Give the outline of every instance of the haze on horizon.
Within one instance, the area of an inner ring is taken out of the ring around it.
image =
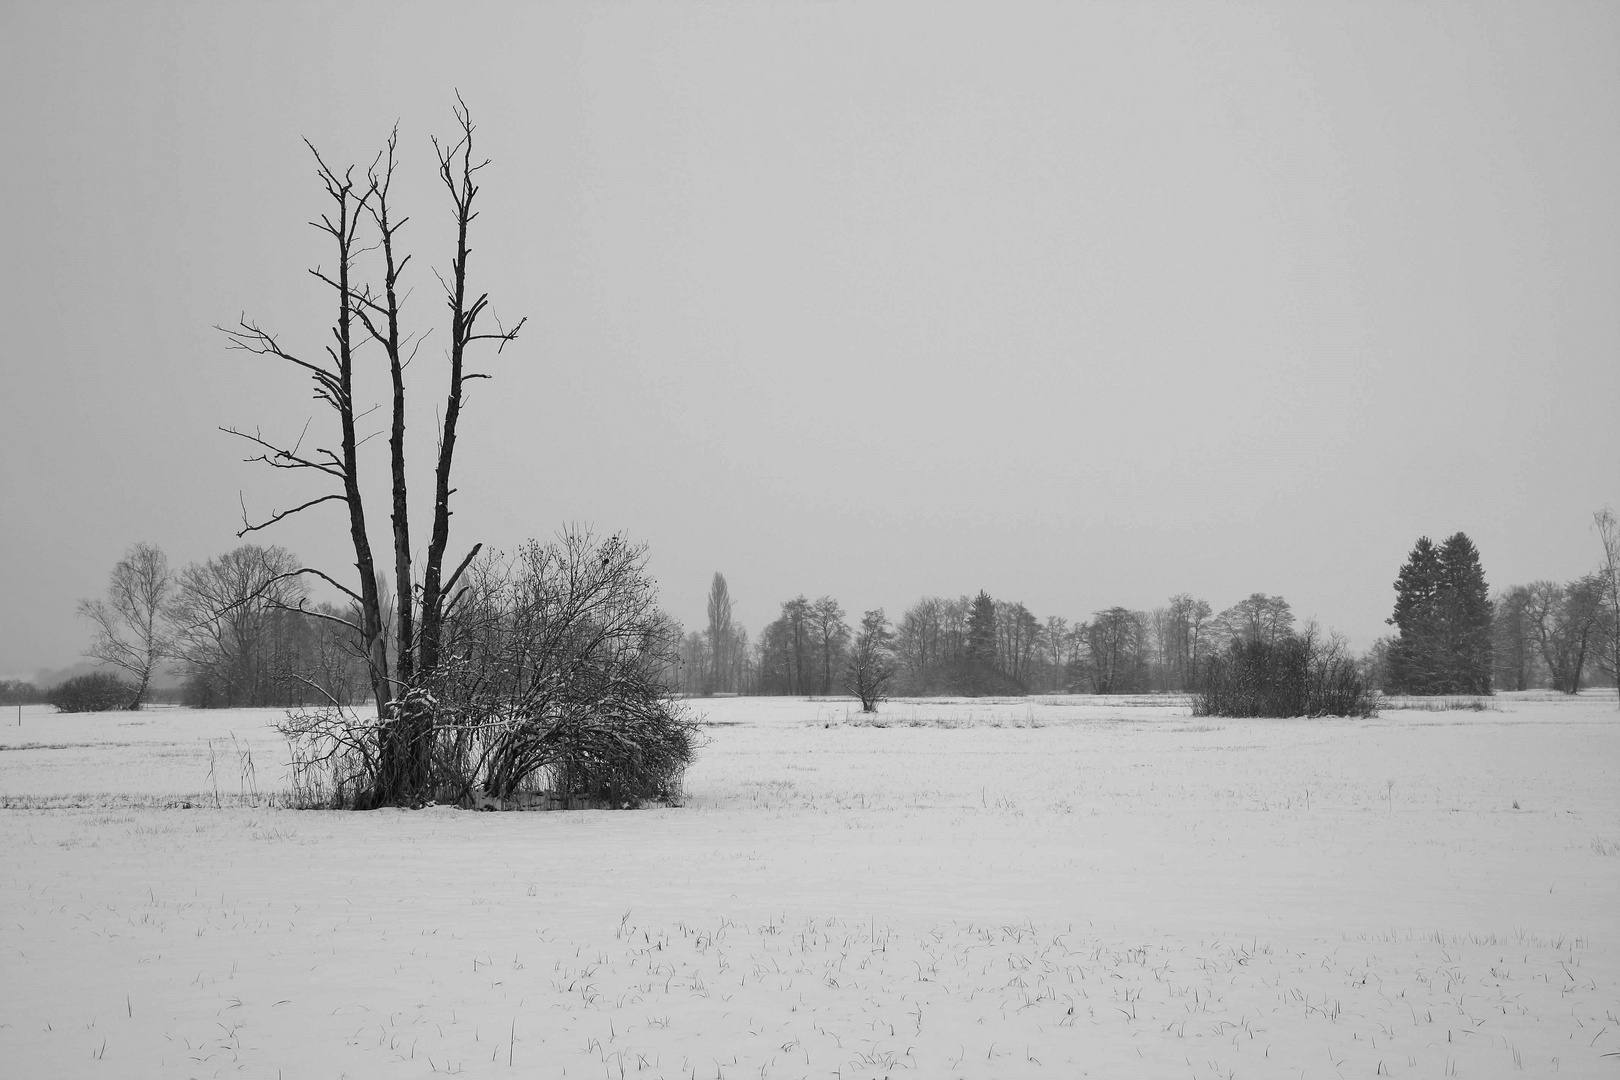
[[[245,464],[222,424],[294,436],[315,409],[292,371],[229,351],[216,328],[246,312],[302,349],[318,350],[331,323],[324,292],[305,270],[331,258],[307,220],[324,208],[304,137],[335,162],[367,164],[399,122],[414,322],[438,320],[447,212],[432,176],[429,135],[449,133],[459,88],[487,156],[471,274],[503,321],[531,320],[472,393],[461,431],[452,547],[511,547],[575,521],[648,542],[666,610],[697,628],[712,573],[722,570],[754,635],[790,596],[832,594],[851,612],[979,591],[1077,620],[1110,605],[1149,609],[1184,591],[1222,608],[1262,590],[1366,646],[1386,630],[1395,575],[1417,535],[1470,534],[1493,587],[1586,573],[1598,557],[1590,513],[1620,499],[1620,7],[1588,4],[1372,5],[510,5],[369,7],[16,4],[0,9],[1,171],[0,353],[6,413],[0,420],[0,676],[73,663],[90,638],[73,611],[136,540],[159,544],[176,566],[233,548],[242,510],[285,508],[309,490]],[[353,568],[340,509],[256,535],[340,576]],[[442,329],[428,339],[412,373],[419,473],[428,473]]]

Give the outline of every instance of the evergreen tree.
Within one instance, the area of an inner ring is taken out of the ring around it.
[[[1440,693],[1490,694],[1492,687],[1492,603],[1477,548],[1464,533],[1458,532],[1446,540],[1439,550],[1440,580],[1438,602],[1440,629]]]
[[[1477,549],[1464,533],[1458,532],[1437,548],[1427,537],[1420,537],[1395,582],[1397,597],[1390,623],[1399,630],[1388,651],[1387,687],[1400,692],[1418,694],[1451,693],[1491,693],[1492,642],[1492,607]]]
[[[1397,597],[1393,615],[1387,622],[1397,628],[1397,637],[1390,647],[1388,657],[1388,685],[1391,690],[1407,693],[1432,693],[1437,683],[1440,664],[1437,647],[1439,618],[1438,607],[1442,573],[1439,553],[1427,536],[1419,538],[1394,583]]]
[[[963,654],[963,693],[975,695],[993,692],[998,681],[996,667],[996,622],[994,600],[982,589],[972,602],[969,613],[966,638]]]

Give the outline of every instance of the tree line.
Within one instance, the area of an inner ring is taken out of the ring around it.
[[[973,596],[919,598],[892,623],[882,610],[865,612],[860,626],[872,638],[882,633],[895,668],[888,692],[901,695],[966,694],[1189,692],[1197,688],[1202,662],[1234,638],[1274,642],[1293,633],[1296,619],[1285,598],[1257,593],[1217,613],[1208,602],[1182,592],[1149,612],[1117,606],[1094,612],[1089,619],[1072,622],[1063,616],[1039,617],[1022,602],[997,599],[982,590]],[[677,686],[687,694],[827,695],[841,692],[860,637],[837,598],[796,596],[780,603],[780,614],[753,639],[735,618],[728,581],[717,571],[710,587],[705,628],[679,631]]]
[[[923,597],[891,622],[881,610],[866,613],[862,626],[893,663],[888,692],[899,695],[978,694],[1198,692],[1204,689],[1211,664],[1239,644],[1276,648],[1296,638],[1318,653],[1352,661],[1368,687],[1409,694],[1489,694],[1494,690],[1549,688],[1571,693],[1600,681],[1614,685],[1620,665],[1620,525],[1608,510],[1593,515],[1602,550],[1597,568],[1570,583],[1539,581],[1490,593],[1477,547],[1462,531],[1437,544],[1421,536],[1395,580],[1394,633],[1352,658],[1341,639],[1299,625],[1286,598],[1257,592],[1217,613],[1206,600],[1181,592],[1150,611],[1110,606],[1083,620],[1037,616],[1024,603],[989,596]],[[754,638],[735,620],[729,583],[718,571],[711,582],[704,629],[676,628],[678,665],[669,677],[684,694],[830,695],[844,692],[859,638],[837,598],[797,596],[780,603],[780,614]]]
[[[354,703],[369,698],[365,646],[351,627],[343,625],[348,613],[334,604],[310,602],[306,586],[292,572],[300,562],[282,547],[248,544],[173,571],[164,552],[154,544],[138,543],[113,567],[104,597],[80,601],[79,613],[91,623],[93,638],[86,655],[124,674],[121,708],[138,709],[149,699],[154,678],[168,673],[182,679],[181,703],[200,708],[269,706],[299,707],[318,702]]]

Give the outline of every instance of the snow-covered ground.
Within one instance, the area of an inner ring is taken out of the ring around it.
[[[1264,1077],[1620,1075],[1620,714],[1610,696],[1500,695],[1489,712],[1389,710],[1373,721],[1208,721],[1163,698],[889,702],[870,724],[846,701],[731,699],[692,703],[712,725],[682,809],[489,815],[441,808],[362,814],[274,810],[263,803],[286,782],[272,711],[89,716],[0,712],[0,1069],[5,1076],[213,1077],[518,1076],[563,1077]]]

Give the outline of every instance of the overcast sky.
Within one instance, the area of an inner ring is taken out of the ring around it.
[[[1617,4],[927,5],[74,5],[18,2],[0,6],[0,371],[0,675],[73,662],[90,637],[73,612],[134,541],[158,543],[177,565],[229,550],[242,511],[282,508],[316,492],[249,466],[219,425],[329,431],[294,372],[228,350],[215,327],[247,313],[309,353],[324,345],[330,305],[305,268],[332,260],[308,221],[325,208],[303,137],[336,162],[368,162],[398,120],[415,326],[442,322],[434,269],[448,264],[446,196],[433,186],[430,135],[450,133],[455,89],[472,107],[487,156],[471,274],[503,321],[531,320],[472,393],[463,424],[451,548],[513,545],[576,521],[648,542],[667,610],[696,627],[712,572],[723,571],[752,634],[792,595],[832,593],[851,612],[980,590],[1075,620],[1115,603],[1146,610],[1185,590],[1222,609],[1254,591],[1276,593],[1364,647],[1385,630],[1395,574],[1417,535],[1470,534],[1493,586],[1583,574],[1597,559],[1590,512],[1620,501],[1620,12]],[[261,537],[352,576],[343,514],[333,506]],[[413,369],[419,475],[427,477],[445,334],[438,326]]]

